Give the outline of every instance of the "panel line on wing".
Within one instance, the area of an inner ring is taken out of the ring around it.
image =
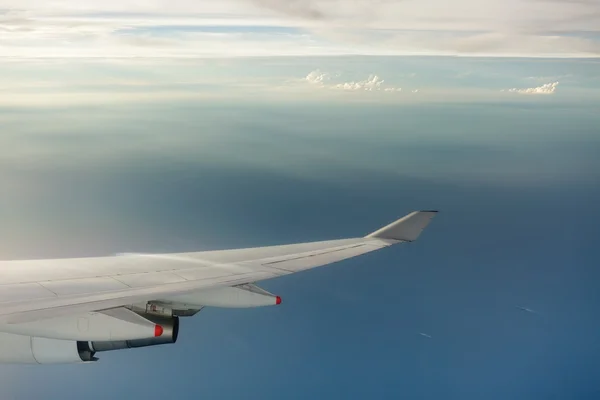
[[[297,260],[329,254],[346,250],[354,248],[362,247],[366,244],[359,244],[357,245],[349,246],[342,248],[316,253],[312,253],[300,256],[293,258],[286,258],[281,260],[277,260],[263,263],[260,265],[269,266],[274,264],[287,262]]]
[[[130,288],[132,288],[131,286],[124,282],[119,279],[116,276],[112,275],[113,276],[108,276],[115,281],[124,285]]]
[[[49,288],[45,286],[44,286],[42,282],[36,282],[36,284],[40,286],[44,289],[52,293],[56,296],[57,296],[58,298],[59,294]]]

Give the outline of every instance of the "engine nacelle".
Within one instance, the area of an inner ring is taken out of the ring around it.
[[[80,352],[76,341],[41,338],[7,333],[0,333],[0,363],[35,364],[54,364],[77,363],[95,361],[90,353]]]
[[[0,363],[23,364],[61,364],[97,361],[94,356],[96,352],[151,346],[177,342],[179,327],[179,319],[175,317],[164,317],[148,315],[143,317],[159,325],[164,329],[159,337],[118,341],[80,341],[53,339],[37,337],[0,332]]]
[[[126,340],[142,338],[150,338],[160,335],[162,327],[150,321],[142,315],[124,307],[120,307],[97,312],[91,312],[75,315],[67,315],[18,323],[0,324],[0,331],[27,336],[64,340],[101,340]]]
[[[114,341],[81,341],[77,342],[80,353],[89,353],[93,359],[95,353],[99,352],[151,346],[175,343],[177,340],[179,329],[179,317],[163,317],[145,314],[143,317],[162,327],[163,331],[161,335],[157,337],[130,340]]]

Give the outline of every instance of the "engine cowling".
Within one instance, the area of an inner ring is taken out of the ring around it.
[[[80,353],[76,342],[72,341],[34,337],[7,333],[0,333],[0,363],[7,363],[30,364],[54,364],[77,363],[93,361],[92,354]]]
[[[37,337],[0,332],[0,363],[25,364],[56,364],[79,363],[97,361],[95,354],[99,352],[175,343],[178,337],[179,325],[179,317],[165,317],[149,315],[144,315],[145,318],[154,322],[162,327],[163,331],[161,335],[151,338],[117,341],[80,341],[53,339]]]
[[[83,352],[89,352],[92,358],[98,352],[144,347],[158,345],[176,343],[179,330],[179,317],[165,317],[149,315],[144,315],[145,318],[162,327],[163,331],[161,335],[156,337],[140,339],[116,341],[98,341],[78,342],[78,348]]]
[[[125,307],[120,307],[97,312],[90,312],[74,315],[66,315],[23,322],[4,324],[0,324],[0,331],[27,336],[64,340],[124,340],[135,339],[160,335],[161,326],[149,321],[143,314],[137,313]]]

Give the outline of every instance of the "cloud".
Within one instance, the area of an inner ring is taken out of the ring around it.
[[[251,0],[257,5],[274,11],[289,16],[314,20],[321,20],[327,18],[316,2],[308,0]]]
[[[526,78],[527,80],[540,81],[553,81],[566,80],[570,79],[574,77],[574,75],[569,73],[569,74],[556,75],[552,76],[530,76]]]
[[[600,1],[591,0],[455,0],[449,8],[444,0],[376,0],[305,0],[301,2],[286,0],[249,0],[253,4],[263,7],[295,21],[302,20],[303,26],[323,37],[359,47],[361,52],[378,52],[390,54],[421,54],[507,56],[581,57],[600,56]],[[312,12],[318,11],[319,18],[314,18]],[[288,3],[296,6],[289,8]]]
[[[187,0],[156,0],[149,2],[134,0],[55,0],[43,2],[38,0],[0,0],[0,57],[11,58],[132,58],[158,58],[315,55],[437,55],[547,57],[600,57],[600,0],[456,0],[447,8],[445,0],[221,0],[214,2]]]
[[[325,82],[330,80],[330,74],[321,72],[321,71],[317,69],[318,70],[311,71],[305,78],[306,81],[312,84],[318,85],[320,86],[324,86]]]
[[[454,0],[451,7],[444,7],[446,0],[292,0],[247,0],[252,4],[278,13],[283,16],[304,19],[314,25],[329,26],[351,28],[364,27],[413,31],[447,31],[512,32],[530,32],[589,31],[597,31],[600,11],[600,3],[595,0],[505,0],[501,2],[497,0]]]
[[[371,74],[366,80],[346,82],[335,85],[335,88],[346,90],[367,90],[365,91],[381,90],[381,86],[383,83],[385,81],[376,75]]]
[[[528,88],[513,88],[506,90],[511,93],[528,94],[534,94],[547,95],[554,94],[559,83],[558,81],[550,83],[547,83],[538,87]]]
[[[403,89],[394,87],[383,87],[384,80],[376,74],[372,74],[363,80],[327,84],[333,79],[331,78],[339,77],[339,74],[333,76],[329,73],[317,69],[309,73],[304,79],[310,84],[325,88],[352,91],[380,91],[382,90],[386,92],[399,92]]]

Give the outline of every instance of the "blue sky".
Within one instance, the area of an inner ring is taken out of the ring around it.
[[[178,344],[103,354],[99,363],[83,366],[0,366],[1,399],[78,398],[280,398],[561,399],[596,399],[599,394],[598,250],[600,183],[600,81],[597,1],[455,1],[450,8],[436,1],[305,1],[139,2],[126,0],[96,2],[61,0],[51,2],[0,0],[0,259],[107,255],[122,252],[165,252],[257,246],[361,236],[417,208],[442,211],[418,242],[385,250],[333,266],[265,282],[262,286],[284,298],[282,306],[251,310],[207,309],[184,322]]]

